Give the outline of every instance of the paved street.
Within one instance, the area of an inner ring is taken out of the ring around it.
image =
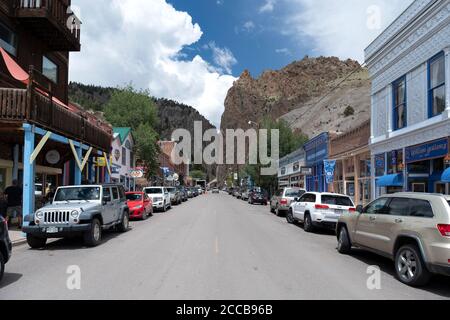
[[[357,251],[351,256],[342,256],[335,251],[336,241],[332,233],[307,234],[298,226],[287,224],[284,218],[279,218],[269,213],[268,206],[251,206],[226,194],[215,195],[210,194],[196,198],[163,214],[158,214],[144,222],[133,222],[131,230],[125,234],[107,233],[103,244],[95,248],[84,248],[81,241],[76,240],[54,241],[44,250],[30,250],[27,245],[15,248],[12,259],[7,266],[4,280],[0,286],[0,300],[9,299],[446,299],[450,298],[450,279],[438,276],[426,289],[414,289],[401,284],[393,276],[393,267],[390,261],[371,254]],[[382,270],[381,290],[369,291],[366,286],[367,276],[366,271],[369,265],[379,265]],[[68,290],[66,286],[67,277],[66,270],[69,265],[78,265],[81,269],[81,290]]]

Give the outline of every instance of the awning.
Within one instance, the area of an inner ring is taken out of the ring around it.
[[[404,184],[403,174],[394,174],[390,175],[386,175],[378,178],[376,183],[378,188],[379,187],[402,187]]]
[[[450,168],[449,168],[447,169],[446,169],[442,175],[441,181],[444,182],[450,182]]]
[[[7,68],[13,78],[26,84],[28,84],[29,80],[29,74],[20,67],[13,58],[10,57],[10,56],[4,49],[0,47],[0,52]]]

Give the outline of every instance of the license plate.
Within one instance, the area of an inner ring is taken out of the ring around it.
[[[344,211],[340,209],[335,209],[335,214],[340,215],[342,215]]]
[[[52,234],[60,232],[58,231],[60,230],[56,227],[50,227],[49,228],[48,227],[46,231],[48,234]]]

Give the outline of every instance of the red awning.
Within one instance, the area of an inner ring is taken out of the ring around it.
[[[29,80],[29,74],[22,69],[17,63],[14,59],[12,59],[6,51],[1,47],[0,48],[0,52],[2,56],[6,66],[12,77],[19,81],[24,82],[22,83],[28,84]]]

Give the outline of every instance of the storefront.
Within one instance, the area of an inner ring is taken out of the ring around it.
[[[324,166],[324,160],[328,159],[329,153],[329,139],[330,135],[326,132],[312,139],[305,144],[304,148],[306,155],[306,166],[312,168],[312,175],[306,177],[306,189],[309,191],[324,192],[328,191],[328,187],[326,181]]]
[[[279,160],[278,179],[278,183],[279,187],[294,187],[305,188],[305,176],[302,172],[302,169],[305,165],[305,152],[302,148],[290,154]]]
[[[444,138],[409,147],[375,155],[376,177],[377,194],[392,193],[402,191],[450,194],[449,185],[450,179],[446,178],[449,172],[449,138]]]
[[[369,121],[350,131],[335,138],[330,141],[330,158],[336,160],[336,165],[334,181],[332,188],[334,192],[349,195],[353,199],[356,205],[367,205],[371,200],[371,158],[368,144],[370,136],[370,123]]]

